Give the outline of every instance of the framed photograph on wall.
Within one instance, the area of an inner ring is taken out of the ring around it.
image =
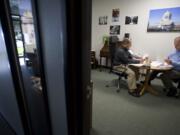
[[[100,16],[99,19],[99,25],[107,25],[108,21],[108,16]]]
[[[174,8],[168,8],[160,9],[150,10],[148,25],[147,31],[150,32],[180,32],[180,7],[176,7]]]
[[[110,27],[110,34],[113,35],[119,35],[120,33],[120,25],[113,25],[111,26]]]
[[[134,24],[138,24],[138,16],[126,16],[125,20],[125,24],[128,25]]]
[[[125,33],[124,36],[125,39],[129,39],[130,37],[130,33]]]
[[[112,22],[119,22],[119,20],[120,10],[118,9],[113,9],[112,12]]]

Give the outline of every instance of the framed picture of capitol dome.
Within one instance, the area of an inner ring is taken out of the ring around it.
[[[150,32],[180,32],[180,7],[177,7],[173,8],[168,8],[160,9],[150,10],[150,13],[149,18],[147,31]]]

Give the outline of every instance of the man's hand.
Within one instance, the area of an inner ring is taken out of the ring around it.
[[[143,58],[139,59],[140,63],[144,63],[145,59],[141,59]]]
[[[172,61],[171,60],[167,58],[166,60],[165,58],[165,62],[170,65],[172,64]]]

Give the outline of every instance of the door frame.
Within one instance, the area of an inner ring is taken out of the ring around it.
[[[89,94],[87,90],[88,85],[91,85],[90,79],[88,83],[86,79],[86,77],[90,77],[89,75],[87,76],[85,75],[90,74],[90,69],[91,67],[90,62],[91,40],[91,24],[92,4],[92,0],[81,0],[77,2],[76,0],[67,0],[67,11],[66,9],[67,15],[67,35],[68,39],[67,43],[67,49],[68,51],[66,55],[67,59],[67,64],[66,68],[67,72],[66,84],[67,88],[66,95],[67,101],[68,119],[69,133],[74,135],[89,135],[90,130],[91,126],[92,114],[91,116],[87,114],[87,98],[87,94]]]
[[[25,92],[25,88],[23,83],[23,79],[20,66],[18,53],[16,47],[15,35],[13,27],[13,20],[11,17],[10,4],[8,0],[4,0],[0,1],[1,8],[0,9],[0,14],[4,36],[6,44],[8,54],[8,58],[10,62],[10,66],[12,74],[14,86],[15,86],[17,101],[20,113],[22,123],[24,132],[25,135],[33,135],[33,130],[32,125],[30,112],[28,108],[27,98]],[[45,78],[43,58],[42,50],[42,46],[40,45],[40,41],[37,31],[38,33],[38,27],[37,22],[38,20],[36,14],[36,6],[34,0],[31,0],[32,6],[33,17],[34,21],[35,33],[36,37],[37,49],[39,56],[40,68],[40,72],[42,80],[43,90],[42,94],[44,99],[45,105],[45,109],[48,122],[49,131],[48,135],[52,134],[51,125],[51,119],[49,113],[49,104],[47,95],[47,90]]]
[[[67,113],[65,91],[65,71],[66,57],[65,59],[66,51],[66,22],[63,17],[65,17],[65,0],[53,0],[53,2],[49,2],[49,0],[31,0],[33,4],[34,9],[35,21],[35,31],[36,29],[38,43],[42,45],[41,47],[39,44],[40,50],[40,55],[41,61],[44,66],[43,70],[44,74],[44,77],[42,78],[42,82],[46,82],[46,86],[47,88],[44,92],[44,96],[45,96],[48,107],[49,120],[51,128],[51,131],[53,135],[60,135],[58,134],[68,135],[67,120]]]
[[[6,45],[8,57],[10,63],[10,67],[14,84],[17,101],[18,106],[22,123],[24,132],[25,135],[32,135],[32,129],[31,125],[30,114],[27,105],[28,105],[27,102],[24,90],[22,75],[20,69],[20,65],[17,51],[16,46],[15,36],[12,22],[10,10],[9,1],[5,0],[1,0],[0,3],[1,6],[0,11],[0,15],[2,26],[4,37]]]
[[[85,109],[87,92],[86,89],[87,85],[83,79],[85,78],[84,73],[86,69],[90,69],[90,59],[91,37],[91,20],[92,0],[81,0],[78,2],[74,0],[59,0],[66,6],[60,11],[66,12],[61,14],[66,16],[64,16],[66,24],[67,32],[62,33],[64,37],[63,56],[64,61],[64,65],[62,65],[64,69],[64,74],[63,79],[65,83],[66,104],[66,108],[68,124],[68,135],[86,135],[86,126],[85,126],[87,118]],[[21,114],[25,131],[27,134],[31,132],[31,124],[29,118],[29,113],[28,111],[22,84],[18,84],[18,80],[16,88],[21,88],[17,96],[19,101],[19,106],[21,110]],[[35,23],[35,29],[38,33],[37,37],[38,43],[44,43],[43,40],[41,31],[43,27],[39,24],[40,20],[39,8],[38,1],[41,5],[40,1],[31,0],[34,7],[33,11],[35,16],[34,15]],[[12,36],[13,34],[11,20],[9,11],[10,7],[8,7],[7,2],[5,6],[8,10],[6,14],[7,26],[7,30],[5,31],[10,31],[10,33],[6,39],[11,39],[10,43],[15,46],[15,42]],[[12,48],[13,52],[9,52],[9,56],[15,56],[11,60],[15,67],[15,73],[13,73],[13,79],[18,74],[20,74],[19,67],[18,63],[13,62],[18,61],[16,48],[10,45],[8,46]],[[52,106],[50,108],[50,93],[45,88],[44,95],[45,99],[49,116],[49,121],[51,124],[53,120],[51,112]],[[43,66],[45,64],[43,47],[39,45],[40,49],[40,61]],[[43,73],[43,78],[42,82],[46,85],[46,80],[45,75],[46,69],[41,68],[41,72]],[[84,65],[85,60],[88,64]],[[19,79],[20,81],[22,78],[22,74]],[[3,0],[4,3],[7,0]],[[52,125],[52,129],[55,127]],[[21,104],[23,101],[23,105]],[[56,105],[57,107],[60,105]]]
[[[45,103],[45,107],[47,119],[49,130],[48,129],[49,133],[47,134],[51,135],[53,133],[52,128],[52,120],[50,116],[50,108],[48,96],[47,86],[46,83],[47,85],[46,79],[44,65],[45,65],[43,55],[44,55],[43,52],[42,40],[44,39],[41,39],[40,30],[39,18],[37,17],[39,17],[38,10],[38,5],[36,1],[37,0],[30,0],[32,5],[32,11],[34,24],[35,36],[36,40],[37,54],[39,59],[39,63],[41,79],[41,83],[43,87],[43,92],[42,90],[43,98]]]
[[[52,87],[52,82],[49,80],[48,84],[47,95],[49,105],[50,117],[51,117],[52,129],[54,133],[62,132],[63,125],[57,125],[59,126],[58,130],[56,123],[63,123],[61,121],[66,121],[64,117],[60,120],[60,115],[64,116],[64,109],[66,109],[67,119],[67,124],[68,135],[86,135],[86,126],[84,126],[86,122],[87,118],[85,114],[85,105],[87,93],[86,86],[87,88],[87,82],[84,82],[84,73],[86,70],[90,70],[90,59],[91,37],[91,20],[92,0],[81,0],[77,2],[76,0],[54,0],[53,3],[46,0],[39,0],[37,1],[33,0],[35,4],[36,8],[37,22],[39,36],[38,38],[45,48],[43,48],[43,60],[46,65],[45,71],[47,76],[50,76],[48,71],[52,68],[46,64],[50,62],[52,67],[58,65],[59,61],[63,61],[58,70],[56,76],[53,72],[54,77],[58,77],[58,71],[61,72],[60,69],[63,69],[64,73],[59,76],[62,80],[65,84],[65,88],[63,84],[57,84],[57,87],[64,93],[65,90],[65,100],[66,108],[64,108],[64,99],[63,95],[58,95],[60,99],[62,97],[61,104],[53,104],[52,98],[56,99],[58,101],[57,97],[59,91]],[[54,51],[56,56],[50,56],[55,59],[59,59],[56,64],[47,59],[47,55],[53,55],[47,51]],[[54,108],[59,113],[58,117],[54,112]],[[55,91],[56,92],[56,96],[52,97]],[[61,30],[61,33],[55,30],[57,29]],[[53,46],[51,49],[48,47],[53,44]],[[49,36],[54,36],[50,40]],[[57,51],[58,49],[60,54],[58,55]],[[53,32],[57,32],[55,36]],[[61,55],[61,59],[57,57]],[[60,112],[58,108],[62,109]],[[58,48],[56,50],[53,47]],[[52,32],[51,34],[47,32]],[[61,85],[61,88],[58,87]],[[65,122],[62,124],[66,124]],[[59,44],[58,46],[57,41]],[[53,118],[56,117],[56,119]]]

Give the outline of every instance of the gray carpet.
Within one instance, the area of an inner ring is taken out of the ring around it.
[[[148,93],[139,98],[133,97],[129,95],[127,91],[127,87],[125,83],[122,83],[122,88],[120,93],[116,93],[116,87],[110,87],[108,88],[104,86],[110,81],[117,78],[117,75],[110,74],[106,71],[92,70],[92,79],[94,83],[93,100],[93,124],[92,135],[180,135],[180,99],[166,97],[162,89],[163,87],[159,79],[152,82],[154,87],[160,92],[160,96],[155,96]]]

